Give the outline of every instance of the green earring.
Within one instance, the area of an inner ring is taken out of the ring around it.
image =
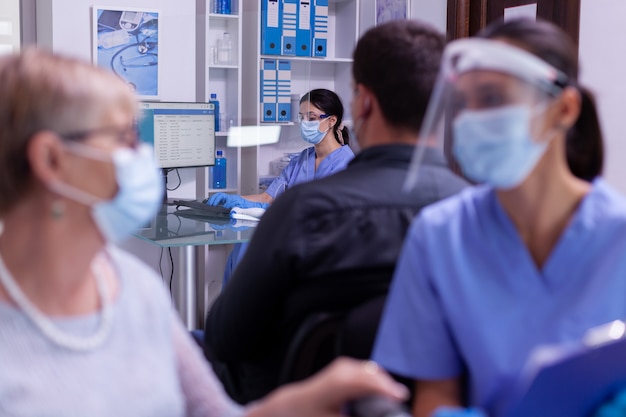
[[[51,217],[56,220],[60,219],[64,216],[65,212],[65,208],[63,202],[59,200],[58,200],[54,202],[53,201],[51,208]]]

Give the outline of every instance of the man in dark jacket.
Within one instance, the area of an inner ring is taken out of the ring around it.
[[[407,194],[402,189],[429,98],[435,81],[444,44],[443,36],[428,26],[414,21],[395,21],[372,28],[359,41],[354,52],[352,116],[360,152],[345,170],[326,178],[294,187],[277,199],[264,215],[254,234],[247,252],[227,286],[211,308],[206,320],[205,351],[233,399],[244,403],[260,398],[279,385],[279,374],[287,347],[299,325],[308,314],[318,311],[343,311],[374,297],[386,294],[407,228],[422,207],[460,191],[468,184],[449,170],[443,155],[435,148],[426,148],[417,186]]]

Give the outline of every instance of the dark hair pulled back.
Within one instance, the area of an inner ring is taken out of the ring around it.
[[[575,87],[581,96],[581,111],[577,120],[567,133],[566,140],[567,162],[572,173],[579,178],[589,181],[602,174],[604,154],[603,138],[594,98],[591,92],[578,84],[579,65],[576,50],[572,41],[564,31],[555,25],[547,21],[526,19],[515,19],[507,21],[501,21],[489,26],[479,33],[478,37],[494,39],[498,38],[506,40],[532,53],[566,74],[568,78],[568,85]]]
[[[348,129],[342,125],[344,110],[341,100],[337,94],[332,91],[325,89],[313,89],[304,95],[300,100],[300,104],[307,102],[318,108],[324,112],[324,114],[335,116],[337,120],[333,127],[333,134],[338,143],[348,145],[349,143],[349,136]]]

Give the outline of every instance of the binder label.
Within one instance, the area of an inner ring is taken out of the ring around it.
[[[299,18],[299,29],[304,30],[310,30],[311,25],[310,24],[310,18],[311,20],[310,11],[310,3],[307,1],[300,1]]]
[[[279,28],[279,5],[278,0],[269,0],[268,3],[267,18],[267,22],[266,26],[273,28]]]

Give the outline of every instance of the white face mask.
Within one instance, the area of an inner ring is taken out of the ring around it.
[[[320,143],[325,137],[328,130],[321,132],[319,130],[321,122],[320,120],[312,121],[307,121],[303,120],[301,123],[301,133],[303,140],[311,144],[315,145]]]
[[[58,182],[51,184],[50,188],[55,192],[63,196],[92,208],[92,216],[100,232],[107,242],[118,242],[127,237],[135,230],[151,219],[157,212],[161,204],[164,188],[163,182],[160,177],[154,158],[152,147],[146,144],[141,144],[136,150],[125,148],[114,151],[111,155],[82,144],[72,143],[66,147],[72,152],[89,159],[110,161],[114,164],[118,189],[117,193],[112,200],[103,200],[86,192],[64,183]]]
[[[484,182],[498,188],[507,189],[512,188],[522,183],[529,175],[547,148],[548,141],[536,142],[531,136],[531,122],[534,111],[529,107],[522,105],[515,105],[494,109],[474,111],[464,111],[454,120],[454,137],[453,152],[463,171],[470,178],[479,182]]]

